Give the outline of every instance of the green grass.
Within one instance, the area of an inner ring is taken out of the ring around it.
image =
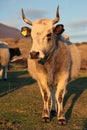
[[[66,114],[65,114],[68,121],[68,124],[65,126],[59,126],[57,121],[56,117],[52,118],[51,122],[49,123],[45,123],[41,122],[41,119],[43,104],[40,92],[36,81],[31,78],[28,73],[25,67],[21,66],[12,65],[11,69],[8,72],[8,80],[6,81],[0,81],[0,130],[58,130],[56,129],[63,130],[87,130],[87,71],[80,71],[79,75],[77,79],[70,82],[67,87],[67,93],[65,97],[64,104],[64,109]]]

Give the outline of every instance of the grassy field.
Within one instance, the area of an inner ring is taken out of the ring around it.
[[[68,124],[65,126],[59,126],[57,121],[56,117],[53,117],[50,123],[45,123],[41,122],[41,118],[43,105],[41,95],[37,84],[29,75],[27,71],[26,67],[17,65],[11,65],[11,69],[8,72],[8,80],[6,81],[0,81],[0,130],[87,130],[87,71],[80,71],[79,75],[77,79],[70,82],[67,87],[67,93],[65,97],[64,105],[64,109],[66,114],[66,117],[68,121]]]

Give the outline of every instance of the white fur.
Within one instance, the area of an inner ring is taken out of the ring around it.
[[[7,79],[7,71],[8,65],[10,58],[9,48],[7,43],[5,42],[1,42],[0,40],[0,79]]]

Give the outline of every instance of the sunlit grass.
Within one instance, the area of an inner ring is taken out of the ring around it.
[[[8,80],[6,81],[0,81],[0,130],[58,130],[56,129],[63,130],[86,130],[87,128],[87,71],[80,71],[78,78],[69,83],[67,87],[67,93],[65,97],[64,104],[64,109],[66,114],[65,114],[68,121],[68,124],[65,126],[59,126],[56,117],[52,118],[51,122],[49,123],[43,123],[42,124],[41,119],[43,104],[40,92],[36,81],[31,78],[28,73],[26,67],[22,66],[20,68],[17,64],[17,66],[11,65],[12,66],[10,70],[8,72]]]

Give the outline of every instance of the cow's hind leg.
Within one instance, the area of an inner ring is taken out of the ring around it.
[[[53,88],[49,91],[51,91],[51,113],[50,111],[51,117],[52,117],[56,116],[57,112],[57,107],[55,95],[56,91],[56,88]]]
[[[68,77],[67,79],[68,76],[64,75],[66,76],[62,75],[61,77],[62,77],[58,82],[56,94],[56,99],[58,107],[58,111],[57,115],[58,121],[59,124],[64,125],[66,124],[66,120],[64,114],[63,105],[63,101],[66,89],[67,81]]]
[[[0,73],[0,79],[2,79],[3,72],[3,68],[1,66]]]
[[[6,80],[7,80],[7,70],[8,66],[4,66],[6,67],[3,67],[3,79]]]
[[[50,116],[49,107],[50,93],[49,89],[46,82],[42,81],[40,82],[39,83],[40,89],[43,101],[44,105],[43,111],[42,114],[42,121],[45,122],[49,122],[50,120]],[[45,84],[44,85],[44,83],[45,83]]]

